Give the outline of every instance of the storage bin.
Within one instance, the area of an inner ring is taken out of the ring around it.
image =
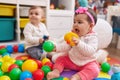
[[[29,21],[29,19],[27,18],[21,18],[20,21],[20,28],[24,28]]]
[[[0,16],[14,16],[14,12],[15,6],[10,5],[12,6],[6,5],[0,5]]]
[[[14,39],[14,31],[15,33],[14,28],[15,22],[15,18],[0,18],[0,42],[3,41],[15,40]]]
[[[20,7],[20,16],[23,17],[28,17],[30,7]]]

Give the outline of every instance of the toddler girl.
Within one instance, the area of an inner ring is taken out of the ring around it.
[[[75,46],[72,46],[68,45],[65,41],[62,43],[54,45],[56,46],[54,51],[59,52],[55,54],[59,54],[62,53],[63,55],[58,57],[55,62],[53,69],[53,71],[48,73],[47,76],[47,80],[51,80],[52,78],[56,78],[60,76],[60,74],[64,69],[65,68],[78,71],[77,73],[72,76],[71,76],[70,80],[91,80],[97,77],[99,72],[99,66],[94,55],[96,53],[98,46],[98,39],[96,34],[93,30],[94,25],[96,24],[97,18],[95,13],[92,9],[84,7],[80,7],[75,11],[74,22],[73,27],[71,31],[79,36],[79,39],[74,37],[73,36],[72,40],[75,44]]]

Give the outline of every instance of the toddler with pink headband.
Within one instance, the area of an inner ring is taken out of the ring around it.
[[[97,35],[93,30],[93,28],[97,21],[97,17],[95,12],[92,9],[83,7],[79,7],[75,12],[74,21],[73,26],[71,30],[72,32],[77,34],[80,37],[78,38],[73,37],[72,40],[75,44],[75,46],[71,46],[65,42],[65,41],[59,44],[55,44],[55,48],[56,54],[62,54],[61,56],[57,57],[57,59],[55,61],[54,68],[53,66],[53,71],[48,73],[47,76],[47,80],[51,80],[51,79],[59,77],[61,72],[65,69],[77,70],[76,71],[78,72],[76,73],[70,77],[70,80],[92,80],[98,76],[99,70],[99,65],[96,60],[96,57],[94,55],[96,52],[98,48],[98,40]]]

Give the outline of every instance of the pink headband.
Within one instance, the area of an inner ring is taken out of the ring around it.
[[[80,7],[74,12],[78,14],[79,12],[79,14],[84,13],[88,15],[93,23],[94,25],[95,23],[93,16],[87,11],[89,9],[85,7]]]

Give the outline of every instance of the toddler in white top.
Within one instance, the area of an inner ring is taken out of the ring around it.
[[[28,23],[27,24],[24,29],[23,34],[24,32],[25,42],[26,50],[27,52],[32,58],[39,59],[41,58],[42,50],[42,45],[45,40],[48,39],[49,35],[49,34],[44,23],[41,22],[42,17],[43,15],[43,11],[41,7],[37,6],[34,6],[30,8],[29,11],[29,16],[30,22]]]

